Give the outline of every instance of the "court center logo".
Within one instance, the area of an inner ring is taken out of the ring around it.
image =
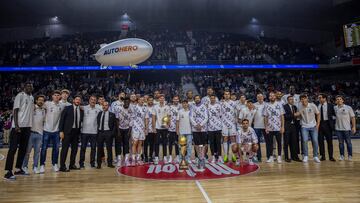
[[[150,164],[140,165],[142,166],[128,167],[124,166],[117,169],[119,173],[128,176],[139,178],[147,179],[170,180],[190,180],[211,179],[215,179],[231,177],[249,174],[258,170],[259,166],[255,164],[253,165],[245,164],[241,166],[237,166],[232,163],[222,164],[224,163],[206,163],[203,171],[199,170],[195,164],[190,164],[188,169],[184,170],[179,169],[179,164],[167,164],[159,163],[158,165]]]

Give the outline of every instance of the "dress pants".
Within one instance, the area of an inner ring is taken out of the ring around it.
[[[80,130],[79,128],[73,128],[70,132],[69,134],[65,134],[64,137],[62,144],[61,154],[60,159],[60,167],[61,169],[65,169],[66,168],[66,164],[65,164],[68,152],[69,147],[71,146],[70,163],[69,167],[70,166],[74,166],[75,164],[76,156],[78,149],[79,140]]]
[[[107,161],[108,165],[112,165],[113,159],[112,148],[113,138],[114,136],[112,131],[100,131],[98,132],[97,141],[97,148],[98,146],[97,153],[97,162],[98,166],[101,166],[102,160],[102,155],[104,155],[104,143],[105,141],[107,152]]]

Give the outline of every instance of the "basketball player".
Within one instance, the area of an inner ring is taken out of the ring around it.
[[[222,123],[223,146],[224,154],[224,162],[228,162],[228,142],[230,139],[231,143],[231,147],[235,144],[236,140],[236,133],[237,135],[236,128],[237,119],[236,116],[236,102],[232,101],[230,98],[230,91],[225,89],[224,94],[224,100],[219,104],[221,105]],[[234,162],[236,161],[236,157],[234,154],[232,157],[232,161]]]
[[[207,96],[206,96],[201,99],[201,103],[206,104],[204,105],[208,106],[210,102],[210,100],[211,95],[214,95],[214,91],[212,87],[208,87],[207,90]],[[216,100],[217,103],[219,101],[217,97]]]
[[[117,159],[117,166],[120,167],[122,163],[121,155],[122,153],[125,158],[125,164],[126,166],[130,166],[129,155],[129,146],[130,132],[131,110],[129,106],[130,106],[130,101],[129,97],[125,97],[123,100],[123,105],[119,106],[117,106],[115,114],[118,121],[119,126],[118,127],[118,132],[115,136],[115,151]],[[121,146],[123,147],[121,151]]]
[[[211,94],[210,99],[210,103],[208,106],[209,119],[208,120],[208,140],[209,140],[212,157],[212,163],[215,163],[217,159],[219,162],[223,162],[221,155],[221,141],[222,133],[221,135],[222,127],[222,121],[221,116],[222,118],[221,110],[221,106],[220,104],[216,102],[216,96]]]
[[[123,99],[125,98],[125,94],[124,92],[120,92],[118,95],[118,100],[115,101],[111,103],[110,112],[117,114],[115,113],[118,112],[118,108],[124,104],[124,103]]]
[[[153,162],[153,156],[155,144],[155,139],[156,133],[153,128],[152,120],[154,105],[153,101],[154,101],[153,97],[151,96],[149,96],[147,102],[147,106],[148,122],[147,127],[148,125],[148,134],[145,139],[144,144],[144,156],[145,162]],[[149,147],[149,151],[148,149]]]
[[[208,142],[207,137],[207,131],[208,113],[206,105],[201,102],[201,99],[199,95],[196,95],[194,99],[195,100],[195,104],[192,108],[190,112],[190,120],[192,128],[193,138],[194,138],[195,150],[196,150],[199,157],[199,169],[203,171],[205,164],[205,146],[206,146]]]
[[[265,131],[266,135],[265,136],[267,156],[267,163],[271,163],[274,161],[273,154],[273,142],[275,136],[277,142],[278,156],[277,162],[280,163],[282,162],[281,157],[281,136],[284,132],[284,111],[283,107],[280,103],[276,101],[276,95],[274,92],[270,92],[269,95],[269,103],[266,103],[264,107],[263,114],[264,115]]]
[[[131,130],[132,140],[132,159],[131,166],[135,166],[135,164],[142,165],[143,165],[143,161],[141,160],[141,156],[143,144],[143,142],[147,133],[148,125],[148,119],[149,119],[146,106],[144,106],[144,98],[140,97],[137,102],[137,105],[133,106],[131,114],[131,120],[132,126]]]
[[[28,142],[30,136],[33,117],[34,107],[34,99],[32,95],[33,87],[31,83],[26,83],[23,91],[17,94],[14,101],[13,110],[13,115],[12,127],[10,137],[10,144],[7,156],[5,168],[7,172],[4,176],[4,179],[9,180],[15,180],[16,178],[12,172],[15,153],[19,148],[16,164],[16,168],[15,175],[25,175],[25,172],[21,169],[27,148]]]
[[[236,162],[236,165],[240,165],[240,163],[242,160],[242,156],[244,153],[250,165],[254,165],[252,160],[253,156],[256,156],[256,152],[258,149],[258,140],[255,131],[251,126],[250,128],[249,122],[247,119],[243,119],[241,125],[242,127],[238,130],[237,139],[237,144],[232,146],[233,153],[238,155],[238,158]]]
[[[186,94],[186,99],[188,102],[189,106],[193,105],[195,103],[194,100],[193,95],[193,91],[192,90],[188,90]]]
[[[154,106],[152,116],[152,122],[153,132],[156,132],[157,134],[155,142],[155,157],[154,164],[158,164],[159,160],[159,146],[160,142],[162,144],[163,154],[163,159],[164,163],[167,163],[167,157],[166,159],[167,153],[167,137],[168,127],[169,127],[167,123],[162,123],[163,118],[169,114],[169,108],[170,107],[165,104],[165,99],[164,95],[160,95],[159,98],[159,104]]]
[[[179,100],[179,95],[178,97],[177,95],[173,97],[172,103],[169,107],[169,113],[170,121],[168,130],[169,142],[169,150],[168,163],[171,163],[172,161],[172,151],[174,144],[175,146],[175,152],[176,156],[175,163],[179,163],[179,151],[178,140],[178,136],[176,133],[176,121],[178,113],[180,109]]]

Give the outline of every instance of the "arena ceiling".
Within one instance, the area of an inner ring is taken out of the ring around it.
[[[216,27],[224,25],[243,25],[249,23],[254,17],[260,24],[274,26],[281,26],[314,29],[325,30],[331,29],[337,22],[338,18],[338,14],[334,11],[333,0],[107,0],[103,1],[99,0],[12,0],[10,1],[1,1],[0,5],[0,27],[34,26],[48,24],[51,17],[58,16],[62,23],[72,25],[91,25],[104,24],[120,20],[121,14],[128,13],[135,22],[141,24],[165,24],[177,26],[194,27],[200,24],[212,27]]]

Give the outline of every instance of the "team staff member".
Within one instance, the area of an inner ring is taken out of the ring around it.
[[[97,133],[98,128],[97,123],[97,118],[98,114],[102,111],[97,108],[96,107],[96,100],[97,100],[96,96],[92,95],[89,99],[89,105],[83,107],[84,115],[83,122],[81,130],[81,142],[80,159],[79,164],[80,168],[85,168],[84,165],[86,150],[88,143],[90,142],[91,149],[90,156],[90,164],[93,169],[95,166],[96,145],[97,137],[98,131]]]
[[[9,140],[10,138],[9,148],[6,161],[5,167],[6,173],[4,176],[5,179],[12,180],[16,179],[12,171],[13,167],[14,157],[18,148],[18,153],[17,158],[15,175],[25,175],[25,172],[21,169],[26,151],[31,131],[32,123],[34,108],[34,99],[32,95],[33,87],[31,83],[26,83],[23,91],[17,94],[14,101],[13,110],[13,115],[12,127]]]
[[[190,105],[187,100],[183,100],[182,103],[182,109],[179,110],[179,113],[177,117],[177,133],[179,137],[181,135],[186,136],[187,144],[186,148],[187,146],[186,152],[187,150],[186,156],[185,158],[189,165],[190,164],[191,164],[192,144],[193,137],[192,135],[190,117],[190,110],[189,105]]]
[[[352,162],[352,148],[351,137],[351,133],[354,134],[356,133],[356,124],[355,115],[353,109],[349,106],[344,104],[344,100],[342,96],[336,96],[336,102],[337,106],[335,106],[335,111],[336,119],[335,130],[339,141],[340,159],[338,160],[343,161],[344,159],[344,141],[345,141],[347,145],[348,155],[348,160]]]
[[[262,161],[261,146],[260,141],[262,136],[263,138],[265,134],[265,127],[264,120],[263,111],[265,104],[264,100],[264,96],[262,93],[258,93],[257,96],[257,102],[254,104],[255,108],[255,112],[253,124],[258,140],[259,144],[258,147],[257,156],[253,158],[255,159],[253,160],[260,162]]]
[[[78,148],[78,144],[81,126],[84,114],[83,109],[82,111],[80,107],[81,101],[81,96],[75,96],[73,101],[73,105],[65,107],[61,115],[59,127],[60,133],[60,137],[62,140],[62,145],[60,161],[60,172],[69,172],[69,170],[76,170],[80,169],[75,165],[75,160]],[[67,169],[65,164],[68,152],[70,146],[71,144],[71,149],[70,162],[69,169]]]
[[[298,134],[298,122],[297,118],[294,114],[298,111],[296,106],[294,102],[294,97],[290,95],[290,96],[287,97],[287,101],[288,100],[284,106],[284,110],[285,114],[284,115],[285,123],[284,144],[284,153],[285,161],[287,162],[291,162],[291,160],[295,161],[301,161],[298,157],[297,150],[299,146],[297,138]],[[291,159],[289,157],[289,149],[290,147],[290,151]]]
[[[333,105],[327,101],[327,95],[323,94],[320,94],[318,98],[320,103],[318,106],[318,108],[320,112],[320,118],[319,135],[318,139],[320,152],[321,159],[319,160],[324,161],[326,160],[325,156],[325,152],[324,137],[325,137],[327,144],[328,153],[330,162],[331,161],[336,161],[333,157],[333,144],[332,140],[334,128],[335,123],[333,119],[335,116],[334,105]]]
[[[101,169],[102,159],[102,155],[104,155],[104,142],[106,143],[107,153],[107,166],[111,168],[114,168],[113,164],[113,160],[112,149],[113,138],[116,133],[117,129],[117,122],[115,114],[109,111],[109,103],[105,101],[103,104],[103,111],[99,112],[97,116],[98,135],[97,138],[97,169]]]

